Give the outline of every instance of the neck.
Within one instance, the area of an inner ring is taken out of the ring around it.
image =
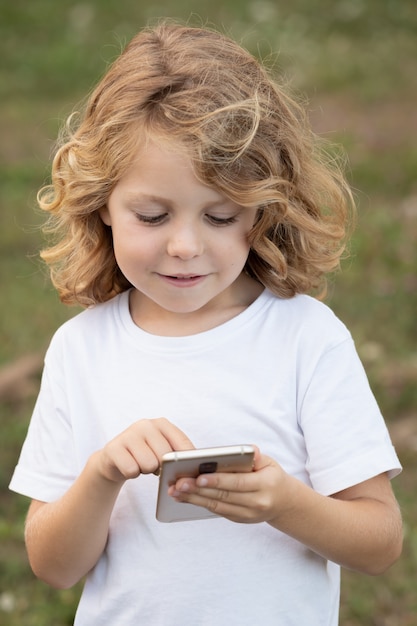
[[[184,313],[171,311],[164,309],[137,290],[132,291],[130,297],[130,313],[135,324],[143,330],[153,335],[176,337],[193,335],[210,330],[228,321],[241,313],[257,299],[264,289],[262,285],[246,275],[242,275],[242,279],[239,283],[239,289],[229,290],[227,294],[221,294],[198,310]]]

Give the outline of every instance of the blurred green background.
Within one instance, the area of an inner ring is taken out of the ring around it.
[[[348,174],[359,206],[359,224],[352,243],[352,255],[332,284],[327,301],[351,330],[404,466],[404,473],[393,482],[405,519],[405,544],[403,558],[386,574],[375,579],[344,571],[342,580],[341,625],[416,626],[417,618],[417,258],[417,3],[413,0],[204,0],[198,3],[184,0],[97,0],[82,2],[46,0],[0,0],[0,429],[0,626],[62,626],[71,624],[80,588],[58,592],[35,580],[27,565],[22,537],[27,500],[6,491],[24,437],[39,382],[42,358],[50,336],[59,324],[77,311],[61,306],[36,255],[42,240],[38,229],[42,219],[36,209],[36,191],[48,179],[51,153],[59,127],[137,30],[153,18],[168,16],[219,26],[257,55],[270,60],[295,90],[307,99],[313,127],[332,141],[342,144],[350,157]]]

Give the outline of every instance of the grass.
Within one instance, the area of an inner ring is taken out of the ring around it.
[[[2,287],[0,310],[0,368],[23,355],[43,352],[54,329],[75,311],[65,309],[59,302],[36,255],[42,241],[39,231],[40,217],[35,209],[35,193],[48,176],[49,158],[60,123],[91,87],[132,34],[150,19],[169,16],[215,23],[274,65],[303,94],[309,98],[312,123],[319,132],[345,146],[349,155],[349,175],[359,203],[359,225],[352,243],[352,255],[330,288],[329,303],[350,328],[398,448],[405,472],[393,482],[405,517],[405,547],[402,559],[382,577],[370,578],[348,572],[343,573],[341,626],[411,626],[417,622],[417,597],[414,590],[417,571],[417,425],[417,189],[415,178],[417,167],[415,100],[417,96],[417,9],[414,0],[315,0],[272,1],[225,0],[134,2],[127,0],[93,0],[82,3],[65,0],[16,0],[0,5],[0,53],[5,62],[0,66],[0,136],[0,279]],[[27,501],[8,492],[7,485],[25,433],[35,396],[34,392],[0,403],[1,450],[0,483],[0,626],[64,626],[71,623],[80,587],[60,593],[35,580],[28,567],[22,537]]]

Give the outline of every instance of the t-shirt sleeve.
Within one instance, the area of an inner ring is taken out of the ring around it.
[[[77,473],[74,444],[71,425],[68,414],[65,392],[60,380],[60,359],[49,349],[42,378],[40,390],[26,437],[20,456],[9,486],[11,490],[34,499],[47,502],[55,500],[62,496],[74,481]]]
[[[304,434],[307,452],[307,468],[313,488],[324,495],[330,495],[364,481],[385,472],[392,478],[401,472],[401,465],[390,439],[389,433],[369,384],[367,377],[352,340],[350,336],[324,352],[314,365],[314,370],[304,389],[304,393],[301,399],[300,423]]]

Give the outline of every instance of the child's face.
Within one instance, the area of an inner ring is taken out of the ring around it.
[[[249,251],[247,236],[255,221],[256,208],[242,208],[215,190],[199,182],[194,174],[191,162],[185,154],[152,142],[139,151],[129,170],[115,187],[109,198],[108,205],[101,213],[102,220],[112,229],[115,256],[120,269],[136,290],[131,299],[132,317],[140,326],[158,328],[158,321],[195,317],[207,314],[221,320],[235,315],[238,307],[247,306],[248,277],[242,273]],[[252,282],[250,286],[253,294],[255,288]]]

